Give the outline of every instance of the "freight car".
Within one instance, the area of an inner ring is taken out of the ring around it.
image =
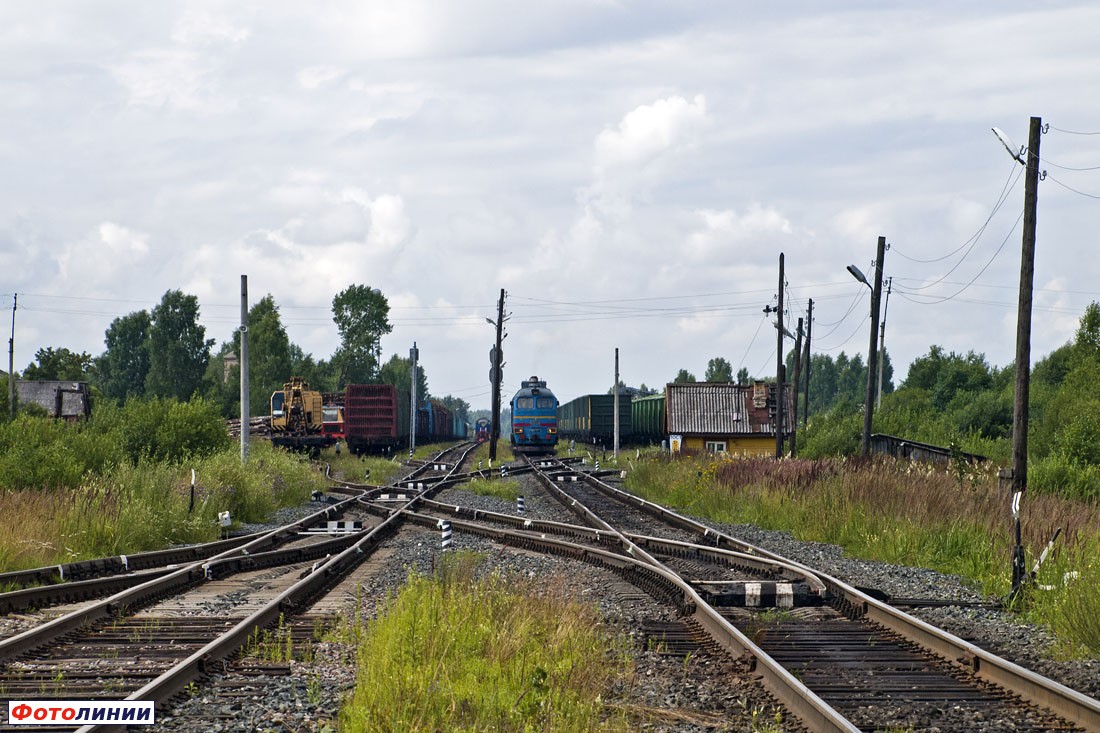
[[[434,400],[427,400],[420,403],[417,410],[417,425],[416,438],[417,444],[425,444],[445,441],[458,438],[458,431],[452,411],[441,403]],[[464,433],[461,438],[465,437]]]
[[[643,397],[632,398],[631,407],[633,442],[644,445],[662,443],[667,437],[665,416],[666,402],[666,395],[660,394]]]
[[[615,418],[614,395],[610,394],[582,396],[560,406],[558,410],[558,425],[561,436],[579,442],[604,446],[612,446],[614,439],[614,422]],[[620,444],[632,441],[632,430],[631,395],[619,394],[619,430]]]
[[[533,375],[529,380],[523,380],[520,388],[511,400],[512,426],[510,441],[514,453],[533,455],[553,454],[558,438],[558,401],[552,391],[546,387],[546,382]]]
[[[387,384],[348,384],[345,393],[344,415],[345,421],[345,437],[349,451],[356,455],[367,453],[390,453],[408,444],[410,425],[410,400],[408,395]]]
[[[411,401],[408,393],[387,384],[348,384],[345,394],[344,407],[345,436],[349,451],[357,455],[368,453],[391,453],[409,446]],[[419,401],[415,412],[416,440],[417,445],[467,439],[468,427],[449,408],[434,400]]]

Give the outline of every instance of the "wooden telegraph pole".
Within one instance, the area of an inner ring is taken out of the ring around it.
[[[779,254],[779,272],[777,314],[777,339],[776,398],[775,419],[776,447],[775,458],[781,458],[783,454],[783,418],[784,392],[783,388],[784,374],[783,352],[784,276],[784,253]]]
[[[492,385],[492,406],[491,429],[489,452],[490,462],[497,458],[497,442],[500,436],[500,422],[502,369],[503,365],[502,350],[505,290],[501,288],[496,322],[488,321],[496,327],[496,335],[495,346],[490,355],[491,367],[490,373]]]
[[[1020,499],[1027,486],[1027,447],[1029,392],[1030,346],[1037,212],[1037,189],[1039,177],[1040,144],[1042,128],[1040,117],[1031,117],[1030,122],[1025,175],[1025,194],[1019,291],[1013,430],[1013,512],[1015,527],[1015,546],[1013,552],[1013,595],[1018,594],[1027,575],[1021,533],[1019,509]]]
[[[862,455],[867,456],[870,452],[870,439],[872,424],[872,419],[876,393],[877,353],[879,310],[882,288],[883,263],[885,251],[886,239],[883,235],[878,238],[875,266],[874,284],[872,290],[871,315],[872,320],[868,353],[868,376],[865,400],[864,422],[861,445]]]

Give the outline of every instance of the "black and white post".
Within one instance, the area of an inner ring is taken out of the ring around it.
[[[450,520],[440,520],[438,526],[441,531],[441,550],[444,552],[449,549],[452,541],[452,528]]]

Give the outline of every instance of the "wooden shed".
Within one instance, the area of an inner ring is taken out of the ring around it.
[[[666,385],[666,427],[673,450],[680,449],[728,453],[749,456],[775,456],[776,428],[774,424],[775,384],[758,381],[751,385],[740,385],[732,383],[676,383]],[[787,408],[784,415],[783,428],[785,435],[790,435],[792,404],[790,385],[785,391]]]
[[[45,409],[50,417],[75,420],[87,417],[91,411],[88,383],[69,381],[26,381],[16,380],[17,401],[22,404],[36,404]]]

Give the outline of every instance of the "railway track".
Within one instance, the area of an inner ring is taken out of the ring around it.
[[[80,610],[79,633],[52,620],[0,643],[0,682],[7,698],[19,695],[83,700],[109,693],[113,698],[152,699],[162,706],[200,680],[228,669],[285,670],[288,660],[236,662],[240,649],[273,629],[301,646],[346,611],[348,600],[359,595],[367,576],[389,562],[390,545],[399,534],[435,532],[441,519],[449,517],[455,532],[536,557],[551,555],[615,574],[620,595],[629,601],[639,590],[666,603],[674,615],[650,621],[637,630],[643,642],[684,660],[711,655],[726,673],[759,678],[786,710],[784,730],[1100,730],[1100,703],[1002,660],[904,614],[837,580],[632,496],[567,463],[524,467],[536,478],[523,480],[555,500],[562,510],[551,520],[469,509],[440,500],[463,479],[478,472],[462,472],[462,459],[439,455],[387,488],[346,483],[347,498],[322,511],[357,512],[363,528],[342,537],[287,541],[285,527],[277,544],[269,532],[177,569],[167,566],[152,571],[157,577],[93,604],[99,611]],[[126,594],[166,580],[144,601]],[[217,683],[226,695],[249,685],[239,680]],[[314,552],[318,556],[293,556],[292,552]]]

